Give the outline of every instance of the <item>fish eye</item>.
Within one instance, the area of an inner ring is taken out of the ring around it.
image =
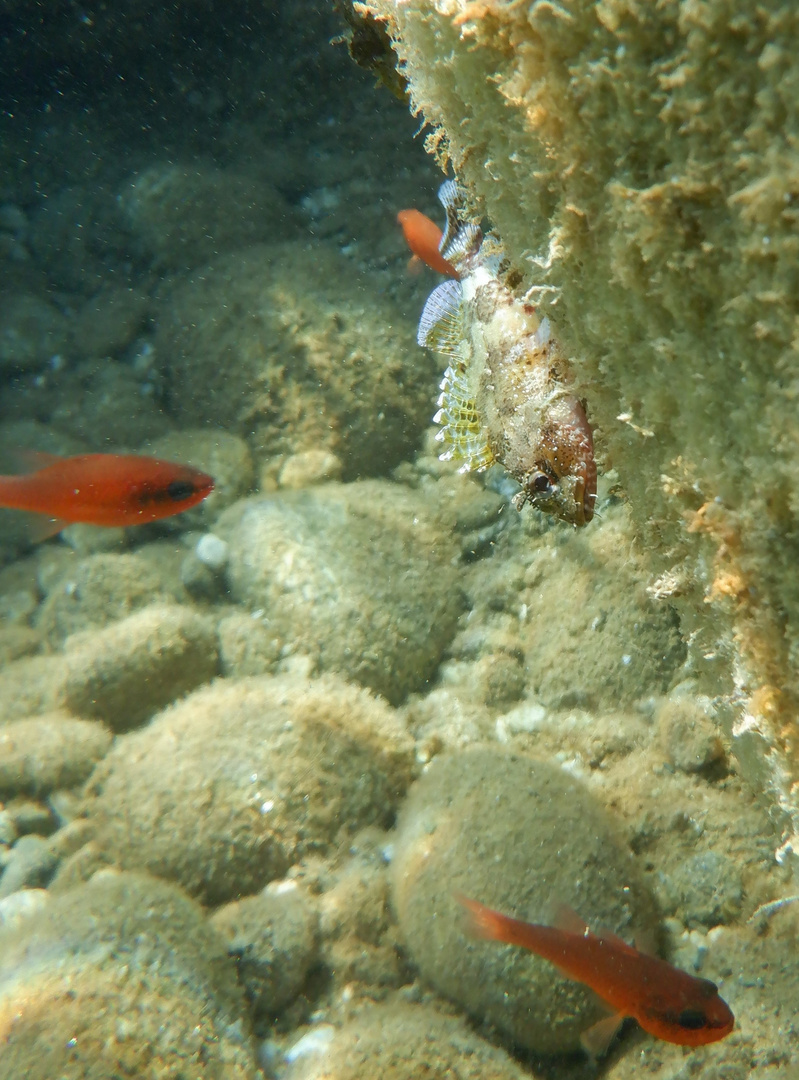
[[[701,1010],[693,1009],[685,1009],[677,1016],[677,1022],[679,1026],[689,1030],[699,1030],[707,1025],[707,1019],[705,1015]]]
[[[539,472],[534,475],[530,482],[530,486],[531,490],[538,494],[543,494],[549,492],[552,486],[549,478],[544,472]]]
[[[182,501],[190,497],[195,493],[195,489],[192,483],[186,480],[177,480],[170,483],[167,488],[167,493],[170,499],[175,502]]]

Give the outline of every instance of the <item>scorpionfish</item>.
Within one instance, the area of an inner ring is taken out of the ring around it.
[[[450,179],[441,186],[438,197],[446,212],[446,225],[438,248],[442,258],[457,271],[458,280],[445,280],[429,295],[418,326],[417,343],[444,355],[450,361],[442,381],[435,422],[441,426],[436,438],[446,445],[440,459],[461,461],[461,472],[480,471],[497,462],[522,486],[513,502],[518,511],[527,503],[575,526],[583,526],[593,518],[597,477],[592,434],[584,406],[572,390],[568,362],[552,335],[548,318],[539,319],[533,306],[516,297],[500,277],[506,265],[500,241],[491,234],[484,237],[478,224],[469,218],[462,189]]]

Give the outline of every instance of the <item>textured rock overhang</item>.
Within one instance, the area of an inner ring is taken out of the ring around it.
[[[428,125],[427,147],[458,175],[501,235],[506,250],[567,349],[588,407],[602,464],[629,500],[640,547],[651,567],[653,599],[668,599],[679,611],[698,685],[718,702],[746,772],[785,812],[785,856],[799,830],[799,677],[799,425],[796,420],[799,360],[799,12],[788,5],[772,10],[740,0],[644,5],[628,0],[503,3],[493,0],[371,0],[368,9],[386,22],[413,107]]]

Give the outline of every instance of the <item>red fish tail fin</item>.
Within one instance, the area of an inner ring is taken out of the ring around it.
[[[469,912],[469,930],[475,936],[491,940],[528,947],[529,924],[509,917],[461,894],[455,894],[456,899]]]

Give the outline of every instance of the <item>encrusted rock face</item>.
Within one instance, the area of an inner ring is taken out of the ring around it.
[[[729,701],[727,722],[750,775],[761,776],[786,812],[786,839],[799,828],[799,733],[792,718],[799,685],[796,662],[799,649],[799,441],[794,404],[799,383],[797,266],[799,197],[799,14],[788,5],[773,11],[737,0],[641,5],[629,0],[541,2],[522,5],[441,0],[433,4],[371,0],[374,11],[387,19],[409,83],[412,105],[434,127],[428,143],[455,171],[496,227],[529,296],[548,316],[570,359],[595,432],[599,465],[628,496],[657,597],[667,597],[679,608],[699,679],[709,693]]]

